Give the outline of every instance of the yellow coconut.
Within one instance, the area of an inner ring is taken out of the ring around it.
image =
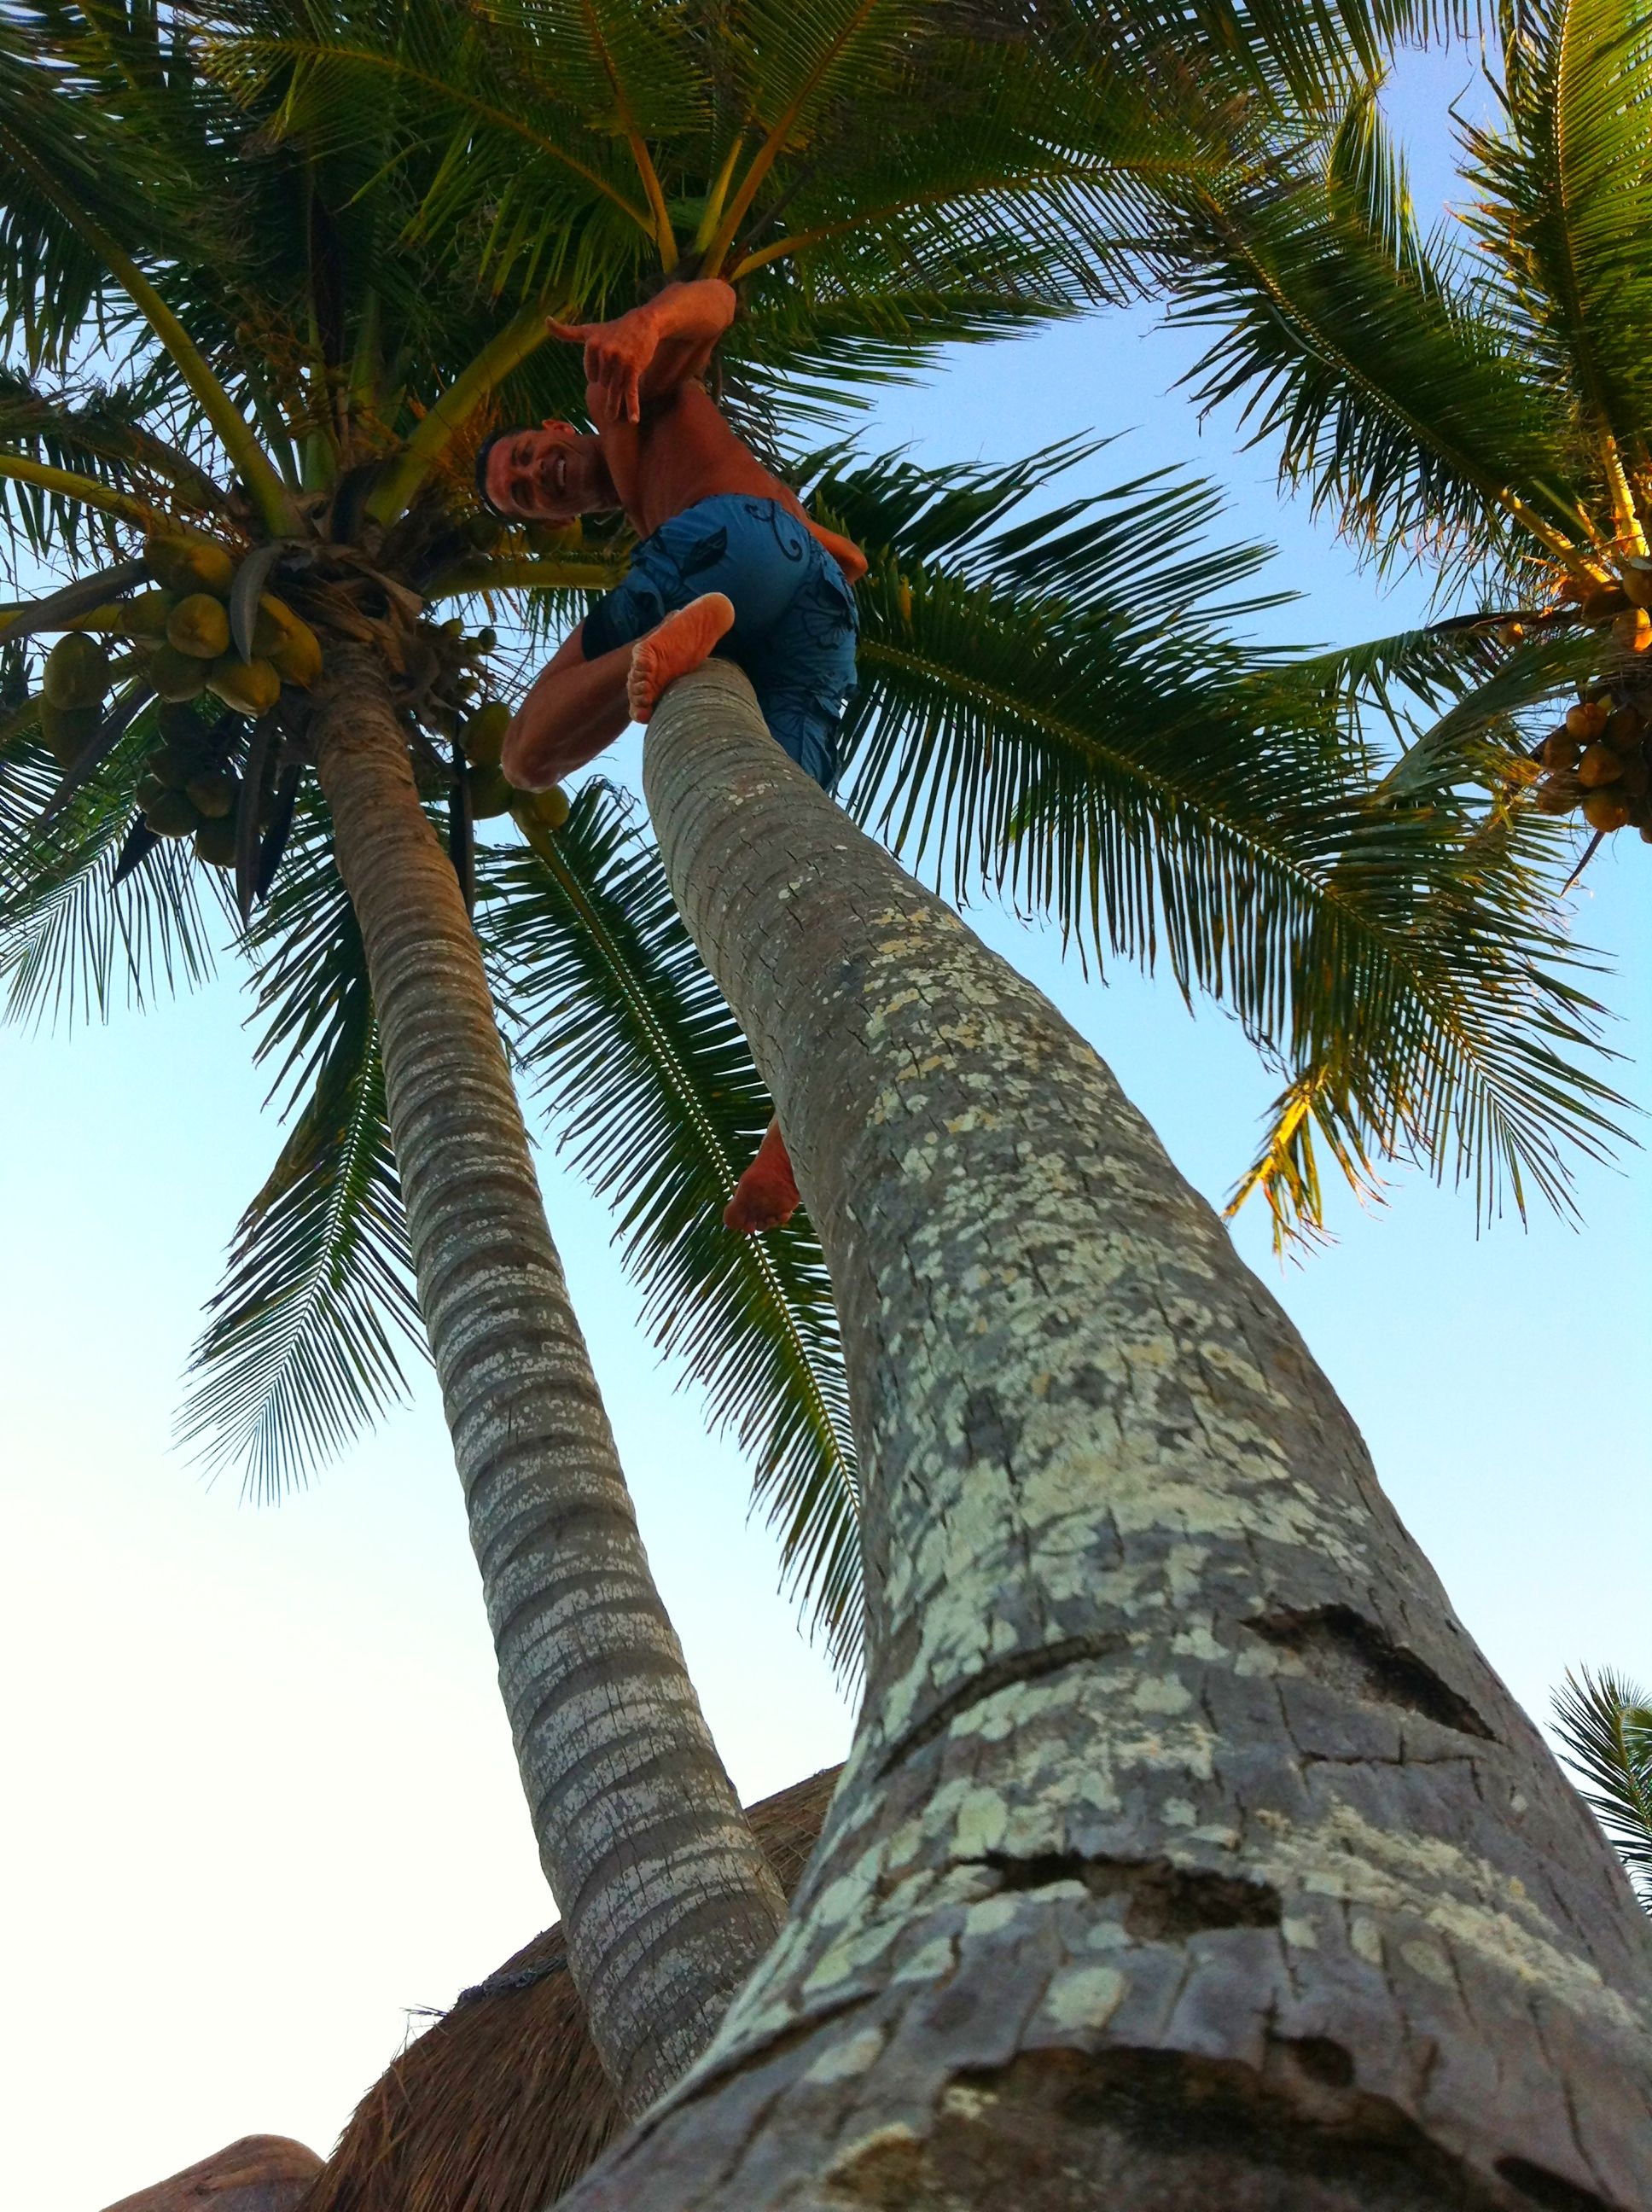
[[[181,599],[169,613],[166,631],[167,640],[174,650],[203,660],[215,661],[226,653],[230,641],[228,617],[222,602],[207,592],[196,592]]]
[[[1641,556],[1631,556],[1625,562],[1621,579],[1623,589],[1633,605],[1639,608],[1652,609],[1652,561]]]
[[[517,796],[502,773],[496,766],[483,765],[471,769],[467,777],[472,817],[477,820],[494,818],[508,811]]]
[[[1636,605],[1616,616],[1612,626],[1614,641],[1627,651],[1641,653],[1652,647],[1652,614]]]
[[[260,597],[253,637],[253,654],[270,660],[282,681],[301,689],[310,689],[322,671],[322,650],[318,636],[307,623],[272,593],[263,593]]]
[[[1631,818],[1629,805],[1613,790],[1596,789],[1586,792],[1582,802],[1582,810],[1585,819],[1594,830],[1611,833],[1626,825]]]
[[[1565,718],[1565,728],[1570,734],[1585,743],[1598,738],[1609,719],[1611,709],[1603,700],[1579,703],[1570,709]]]
[[[216,540],[192,533],[155,531],[145,541],[145,558],[151,573],[165,589],[183,594],[193,594],[203,591],[221,596],[228,594],[233,582],[237,562],[228,549]]]
[[[1579,782],[1587,789],[1600,787],[1614,781],[1621,776],[1624,764],[1619,756],[1601,743],[1589,744],[1583,753],[1576,771]]]
[[[65,708],[97,707],[108,689],[110,663],[106,651],[94,636],[73,631],[61,637],[46,657],[43,682],[44,696],[54,706]]]
[[[1582,750],[1581,743],[1565,729],[1552,732],[1543,743],[1542,757],[1545,765],[1552,769],[1571,769],[1576,767]]]
[[[176,595],[160,589],[141,592],[118,604],[119,634],[135,639],[163,637]]]
[[[229,708],[254,720],[275,706],[281,690],[281,678],[270,661],[259,658],[245,664],[232,652],[214,661],[207,677],[208,688]]]

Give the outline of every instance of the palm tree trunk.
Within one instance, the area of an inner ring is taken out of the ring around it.
[[[549,1231],[477,946],[452,869],[422,812],[381,667],[364,649],[335,647],[317,720],[320,780],[332,812],[338,864],[361,926],[380,1025],[388,1104],[423,1316],[443,1393],[519,1761],[545,1871],[565,1919],[571,1968],[619,2103],[631,2115],[645,2108],[698,2052],[783,1917],[784,1900],[719,1760],[649,1569],[604,1408]]]
[[[569,2203],[584,2211],[896,2206],[951,2212],[1402,2212],[1646,2207],[1652,2197],[1652,1936],[1604,1839],[1469,1637],[1379,1487],[1359,1436],[1296,1333],[1082,1038],[782,758],[737,672],[716,663],[671,690],[652,724],[645,777],[668,869],[685,919],[753,1040],[837,1288],[863,1468],[871,1603],[868,1695],[853,1753],[788,1927],[695,2072]]]

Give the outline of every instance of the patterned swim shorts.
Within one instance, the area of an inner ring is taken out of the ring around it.
[[[735,607],[735,625],[715,650],[746,672],[771,732],[787,754],[829,793],[838,774],[837,739],[844,708],[853,692],[858,621],[852,588],[833,557],[800,520],[776,501],[739,494],[708,497],[671,519],[635,548],[627,575],[586,617],[582,640],[587,659],[636,640],[705,592],[723,592]]]

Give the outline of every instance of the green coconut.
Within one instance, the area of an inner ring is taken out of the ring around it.
[[[41,700],[39,728],[42,738],[60,765],[66,768],[81,753],[97,732],[104,718],[101,703],[87,706],[59,707],[47,698]]]
[[[231,772],[220,769],[210,769],[190,777],[184,787],[187,795],[202,816],[210,822],[229,817],[234,811],[239,787],[238,780]]]
[[[144,817],[150,828],[159,836],[177,838],[191,835],[201,826],[202,817],[185,793],[164,787],[144,810]]]
[[[161,700],[167,704],[180,704],[197,699],[207,685],[208,664],[193,656],[179,651],[168,643],[159,645],[149,659],[148,672],[150,683]]]
[[[233,868],[236,857],[236,828],[233,817],[228,815],[207,819],[195,833],[195,849],[197,859],[208,865],[222,869]]]
[[[501,702],[489,702],[467,719],[461,730],[460,740],[467,762],[473,767],[497,766],[500,760],[503,740],[513,718],[511,708]]]
[[[94,708],[100,706],[108,689],[110,665],[107,651],[93,635],[72,631],[61,637],[46,658],[43,684],[44,696],[52,705],[63,708]]]

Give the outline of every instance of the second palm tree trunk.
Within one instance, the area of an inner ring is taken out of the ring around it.
[[[782,1920],[785,1903],[717,1755],[647,1565],[608,1422],[547,1223],[478,951],[451,865],[423,814],[381,666],[365,648],[336,648],[317,720],[320,780],[332,812],[338,863],[361,930],[381,1037],[389,1111],[419,1292],[462,1481],[515,1746],[544,1868],[565,1921],[571,1967],[620,2104],[635,2116],[675,2079],[703,2045]]]
[[[870,1601],[867,1695],[853,1749],[790,1923],[697,2069],[571,2199],[568,2212],[1643,2212],[1652,2196],[1652,1934],[1604,1839],[1469,1637],[1382,1492],[1358,1433],[1296,1332],[1082,1037],[782,757],[738,671],[715,662],[672,689],[652,723],[644,778],[674,894],[768,1076],[836,1291],[861,1464]]]

